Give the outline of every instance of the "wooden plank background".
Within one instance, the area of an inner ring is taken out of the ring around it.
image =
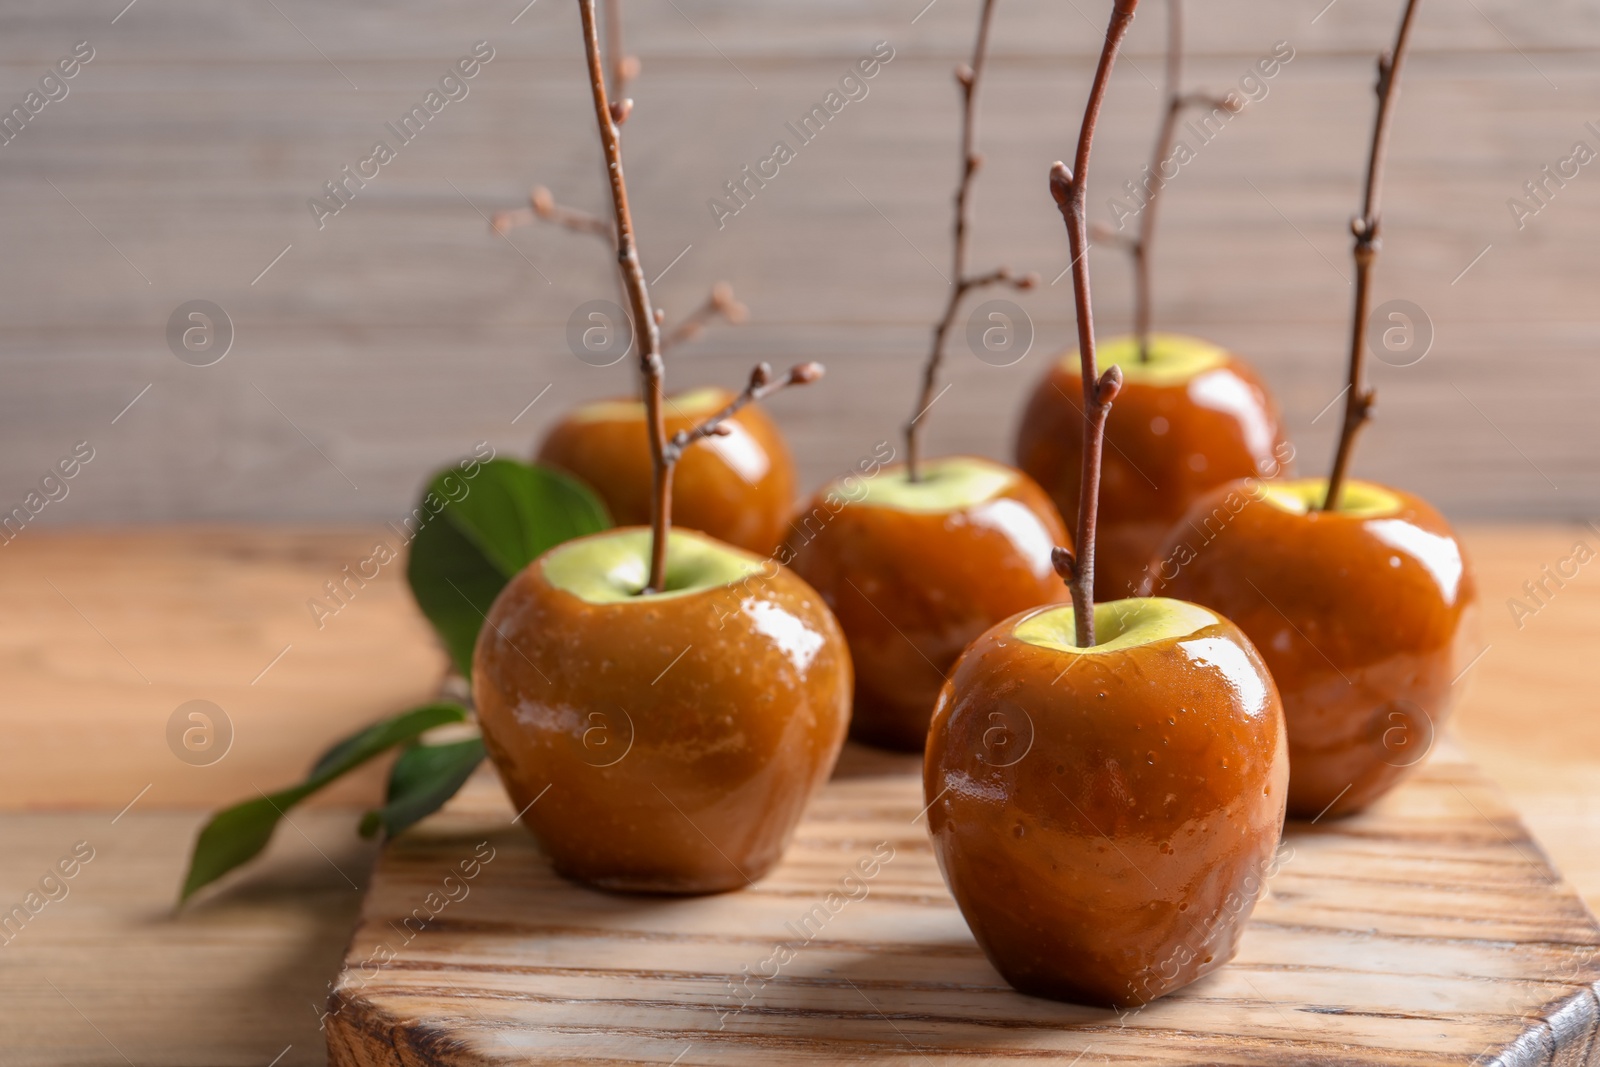
[[[592,240],[539,227],[491,238],[479,213],[518,204],[535,181],[585,209],[603,206],[571,2],[321,3],[312,0],[15,0],[0,9],[0,101],[9,109],[77,41],[89,40],[96,57],[0,154],[0,508],[9,509],[76,440],[90,440],[97,457],[40,524],[169,519],[385,518],[402,511],[429,469],[482,439],[521,454],[564,406],[631,388],[627,366],[592,369],[567,351],[564,324],[578,303],[612,294],[604,256]],[[649,276],[675,263],[653,291],[670,315],[686,312],[717,277],[732,280],[754,319],[681,350],[672,382],[736,381],[752,359],[827,361],[828,383],[776,401],[811,485],[891,436],[911,405],[912,372],[943,294],[956,130],[951,66],[968,46],[975,6],[970,0],[628,1],[630,43],[644,60],[626,145]],[[1597,511],[1596,306],[1588,265],[1600,231],[1600,166],[1585,167],[1519,232],[1505,202],[1582,140],[1600,145],[1600,7],[1589,0],[1433,0],[1423,7],[1395,135],[1377,296],[1417,302],[1437,327],[1432,353],[1412,368],[1375,367],[1383,408],[1360,453],[1360,472],[1423,492],[1457,516],[1575,517]],[[1336,394],[1349,295],[1347,218],[1355,206],[1374,52],[1393,33],[1394,0],[1190,0],[1193,86],[1226,88],[1283,39],[1296,57],[1171,186],[1157,271],[1159,322],[1212,336],[1255,359],[1279,391],[1307,470],[1325,465],[1335,416],[1313,420]],[[1048,163],[1067,152],[1105,12],[1104,0],[1007,0],[998,11],[993,72],[983,99],[988,165],[978,184],[975,259],[1056,276],[1066,262],[1064,234],[1044,188]],[[987,367],[958,346],[931,447],[1006,456],[1019,400],[1073,328],[1066,283],[1023,298],[1038,330],[1034,352],[1012,368]],[[1091,193],[1097,209],[1143,162],[1157,107],[1163,5],[1146,0],[1109,100]],[[896,58],[742,213],[719,230],[705,204],[881,39]],[[320,231],[305,204],[480,39],[496,50],[482,74]],[[188,367],[167,350],[164,325],[176,305],[200,297],[223,305],[237,328],[231,353],[212,368]],[[1127,270],[1109,250],[1095,255],[1102,329],[1127,323]]]

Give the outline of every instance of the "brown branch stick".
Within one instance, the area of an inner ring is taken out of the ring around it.
[[[653,468],[652,487],[652,536],[650,572],[645,592],[659,591],[664,583],[671,500],[671,464],[666,460],[667,443],[663,410],[664,390],[664,367],[660,352],[660,336],[637,249],[622,163],[619,129],[616,122],[620,108],[614,108],[608,98],[595,14],[595,0],[578,0],[587,54],[588,69],[596,117],[609,176],[615,219],[616,255],[630,305],[630,312],[640,349],[640,370]]]
[[[1105,421],[1123,380],[1119,366],[1112,365],[1102,377],[1097,370],[1088,262],[1088,234],[1086,204],[1088,167],[1094,133],[1116,55],[1134,17],[1138,0],[1114,0],[1114,6],[1080,129],[1073,168],[1057,161],[1050,172],[1050,191],[1064,219],[1068,235],[1079,342],[1085,420],[1081,480],[1075,545],[1076,553],[1058,546],[1052,555],[1055,568],[1067,584],[1073,602],[1078,648],[1089,648],[1095,645],[1093,599],[1096,523]]]
[[[491,219],[491,229],[498,235],[502,235],[517,227],[541,220],[553,223],[573,232],[593,235],[603,240],[609,248],[614,248],[615,228],[611,222],[583,211],[556,203],[549,189],[543,186],[536,186],[530,192],[529,207],[496,211]]]
[[[1162,173],[1162,168],[1172,150],[1178,122],[1187,107],[1208,105],[1236,110],[1229,98],[1219,98],[1203,93],[1183,93],[1181,88],[1184,39],[1182,0],[1168,0],[1168,35],[1164,92],[1165,104],[1147,175],[1147,197],[1141,212],[1137,237],[1124,243],[1130,255],[1134,272],[1134,332],[1138,345],[1138,357],[1141,362],[1148,362],[1151,313],[1151,282],[1150,259],[1156,227],[1158,197],[1167,180]]]
[[[1377,108],[1369,153],[1361,214],[1351,221],[1356,272],[1344,417],[1323,508],[1331,512],[1339,507],[1356,436],[1372,415],[1377,393],[1365,384],[1364,364],[1365,344],[1364,335],[1369,302],[1371,269],[1380,247],[1379,227],[1382,176],[1399,77],[1408,46],[1418,0],[1407,0],[1393,49],[1378,57]]]
[[[518,227],[543,220],[572,232],[598,237],[611,250],[618,248],[616,227],[613,221],[558,203],[549,189],[541,185],[530,190],[528,207],[502,210],[494,213],[490,223],[492,232],[501,236]],[[632,108],[632,101],[623,97],[628,82],[637,77],[640,67],[638,59],[624,52],[620,0],[605,0],[604,19],[606,42],[604,65],[611,73],[607,110],[615,126],[624,124]],[[733,324],[745,321],[747,310],[733,296],[728,283],[720,282],[715,284],[706,301],[670,333],[662,337],[659,350],[663,353],[678,344],[699,336],[706,324],[718,317]],[[626,277],[620,274],[617,279],[622,298],[631,304]]]
[[[491,229],[499,236],[510,230],[543,219],[575,232],[592,234],[604,239],[609,247],[614,247],[615,232],[611,223],[594,215],[557,204],[547,187],[537,186],[531,189],[529,207],[499,211],[491,218]],[[605,0],[604,23],[606,34],[605,65],[611,72],[609,96],[622,112],[613,116],[619,126],[624,123],[632,105],[625,95],[626,84],[638,75],[640,67],[638,58],[625,54],[621,14],[621,0]]]
[[[502,236],[519,227],[543,221],[575,233],[591,235],[603,241],[609,250],[615,250],[616,234],[614,222],[559,203],[548,188],[541,185],[530,190],[528,206],[497,211],[490,217],[491,232]],[[637,77],[640,67],[637,57],[625,54],[623,47],[619,0],[606,0],[604,24],[606,32],[606,65],[611,72],[609,99],[620,102],[612,111],[619,126],[631,111],[631,101],[622,97],[628,82]],[[661,347],[663,352],[700,335],[708,323],[718,318],[734,324],[746,321],[747,309],[734,298],[726,282],[718,282],[706,301],[684,321],[663,337]],[[616,279],[623,299],[627,301],[626,282],[620,276]]]
[[[557,203],[547,188],[538,185],[531,191],[529,207],[496,212],[491,219],[491,230],[498,235],[534,221],[543,220],[573,232],[595,236],[610,250],[615,250],[615,226],[611,221]],[[731,287],[725,282],[716,282],[703,303],[661,339],[661,349],[664,353],[681,343],[694,339],[702,333],[706,324],[719,318],[735,325],[747,320],[747,308],[734,297]],[[627,299],[625,285],[619,273],[617,280],[623,299]]]
[[[746,387],[732,402],[693,428],[676,433],[667,444],[668,461],[675,463],[689,446],[704,438],[725,435],[730,432],[725,423],[746,406],[790,386],[809,384],[823,378],[825,368],[815,361],[798,364],[791,368],[785,377],[773,380],[771,365],[763,362],[753,369]]]
[[[1031,288],[1038,280],[1032,274],[1016,278],[1004,267],[982,275],[967,275],[967,252],[970,223],[970,192],[973,178],[982,165],[982,157],[976,151],[977,122],[976,101],[978,87],[987,62],[988,42],[995,0],[983,0],[971,64],[956,68],[956,79],[961,88],[963,109],[961,138],[962,170],[955,197],[952,282],[946,306],[934,329],[930,351],[924,367],[916,409],[904,428],[907,451],[907,477],[912,483],[920,480],[920,431],[923,418],[934,401],[939,369],[942,363],[947,337],[963,299],[971,291],[991,285],[1006,283],[1020,290]]]
[[[640,349],[640,368],[652,465],[652,494],[650,572],[643,593],[660,592],[665,586],[673,470],[684,449],[700,438],[728,432],[722,424],[746,405],[790,385],[806,384],[822,377],[822,365],[808,362],[794,367],[782,381],[772,381],[770,367],[764,363],[755,368],[745,389],[730,404],[694,429],[676,434],[669,441],[665,429],[664,365],[658,315],[652,309],[636,243],[621,156],[619,123],[625,119],[628,109],[609,100],[595,14],[595,0],[579,0],[594,106],[609,176],[614,211],[617,261],[625,286]],[[713,290],[712,301],[725,316],[736,304],[728,287],[723,286]]]
[[[707,323],[719,318],[730,323],[737,324],[747,320],[747,308],[735,298],[732,288],[727,282],[716,282],[705,301],[672,329],[662,340],[663,352],[700,335]]]

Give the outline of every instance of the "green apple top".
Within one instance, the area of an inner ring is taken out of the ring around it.
[[[1145,646],[1165,644],[1175,648],[1195,668],[1213,672],[1225,681],[1245,715],[1258,716],[1279,704],[1265,666],[1242,633],[1224,617],[1197,604],[1169,598],[1148,597],[1105,602],[1094,605],[1097,644],[1085,650],[1077,645],[1073,608],[1069,605],[1052,606],[1027,613],[1013,626],[1013,634],[1024,643],[1091,660],[1128,653]],[[1139,667],[1101,661],[1103,670],[1115,672],[1131,671],[1134,678],[1145,674]]]
[[[1125,384],[1140,383],[1160,386],[1181,384],[1228,362],[1230,357],[1227,351],[1207,341],[1189,336],[1164,333],[1151,333],[1148,359],[1140,360],[1137,338],[1131,335],[1108,339],[1097,346],[1097,361],[1103,371],[1113,364],[1121,368]],[[1076,370],[1080,364],[1078,351],[1074,350],[1061,358],[1062,365]]]
[[[1208,609],[1189,602],[1166,598],[1150,597],[1104,602],[1095,605],[1095,632],[1099,642],[1087,649],[1077,646],[1073,607],[1069,604],[1048,607],[1025,614],[1012,629],[1015,636],[1025,643],[1077,655],[1098,655],[1118,652],[1159,641],[1185,638],[1222,621],[1222,617]]]
[[[549,584],[589,603],[650,602],[730,585],[764,570],[765,561],[752,554],[696,532],[674,528],[669,535],[664,589],[656,594],[640,595],[648,579],[651,536],[649,528],[628,526],[569,541],[546,552],[539,563]]]
[[[1010,467],[977,457],[953,456],[923,462],[920,481],[910,482],[904,465],[887,468],[871,479],[845,478],[832,484],[827,489],[854,503],[913,512],[931,513],[964,510],[991,500],[1017,482],[1020,473]],[[853,488],[849,483],[859,481]]]
[[[1326,478],[1304,478],[1261,483],[1260,499],[1290,514],[1303,515],[1320,510],[1327,496],[1328,482]],[[1403,506],[1400,497],[1392,491],[1370,482],[1351,480],[1346,483],[1336,510],[1338,514],[1356,518],[1378,518],[1399,515]]]
[[[1037,508],[1048,503],[1029,505],[1026,490],[1038,493],[1021,472],[1003,464],[974,456],[948,456],[922,462],[920,481],[910,481],[904,464],[886,468],[872,478],[842,478],[824,489],[822,495],[837,494],[852,506],[928,516],[958,516],[975,527],[992,529],[1002,534],[1021,556],[1035,575],[1053,575],[1049,556],[1055,540],[1048,525],[1042,521]]]
[[[668,400],[671,413],[695,421],[712,414],[728,403],[731,397],[727,391],[716,387],[701,387],[672,396]],[[617,421],[637,421],[645,418],[645,407],[640,399],[607,399],[584,404],[574,409],[568,417],[575,421],[588,422]]]

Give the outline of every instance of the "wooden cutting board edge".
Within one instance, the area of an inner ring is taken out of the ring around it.
[[[1600,1067],[1600,922],[1564,880],[1500,791],[1454,743],[1446,739],[1429,763],[1463,767],[1476,777],[1474,784],[1493,796],[1493,806],[1478,811],[1523,856],[1530,849],[1551,875],[1553,890],[1581,913],[1592,935],[1593,943],[1552,942],[1552,947],[1589,950],[1590,984],[1524,1010],[1525,1029],[1510,1042],[1488,1047],[1464,1063],[1476,1067]],[[426,1019],[391,1011],[364,994],[349,992],[337,981],[328,1001],[326,1031],[330,1064],[334,1067],[475,1067],[504,1062],[478,1053],[471,1042]],[[1336,1042],[1298,1042],[1290,1049],[1279,1041],[1241,1036],[1226,1062],[1273,1064],[1291,1062],[1306,1064],[1447,1062],[1403,1053],[1393,1060],[1350,1059],[1351,1049]],[[917,759],[849,744],[832,780],[914,773]],[[499,796],[498,806],[510,811],[493,770],[482,769],[464,793],[467,799],[447,806],[446,817],[469,805],[477,814],[489,797]],[[604,1057],[569,1057],[559,1054],[531,1061],[543,1064],[627,1065],[668,1060]],[[363,913],[363,922],[384,867],[392,843],[379,858]],[[717,1043],[718,1031],[694,1031],[696,1043]],[[347,970],[362,926],[358,924],[345,953]],[[776,1040],[766,1051],[770,1057],[784,1042]]]

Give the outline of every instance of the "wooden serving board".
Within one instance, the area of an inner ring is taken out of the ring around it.
[[[533,1063],[775,1064],[982,1062],[1600,1065],[1600,929],[1489,782],[1454,747],[1442,745],[1415,777],[1373,811],[1346,821],[1291,825],[1284,861],[1257,908],[1237,959],[1218,973],[1137,1012],[1122,1014],[1029,998],[1009,990],[976,947],[938,872],[925,831],[917,760],[848,748],[837,775],[813,804],[782,866],[751,889],[706,899],[641,898],[592,892],[557,878],[520,826],[491,774],[481,774],[448,808],[385,848],[325,1018],[330,1059],[340,1067]],[[865,885],[841,881],[859,859],[894,852]]]

